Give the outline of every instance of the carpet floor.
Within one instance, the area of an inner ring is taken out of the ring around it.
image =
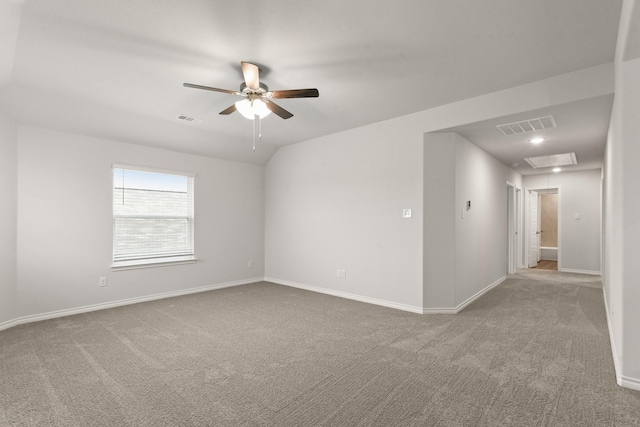
[[[418,315],[268,283],[258,283],[21,325],[0,333],[0,425],[6,426],[628,426],[640,425],[640,393],[616,386],[600,281],[598,277],[543,271],[520,270],[457,315]]]

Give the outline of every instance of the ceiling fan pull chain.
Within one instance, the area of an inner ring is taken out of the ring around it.
[[[253,150],[255,153],[256,145],[256,127],[255,123],[256,121],[254,116],[254,120],[252,122],[252,126],[253,130],[252,134],[253,146]]]
[[[258,120],[259,136],[259,140],[263,139],[262,138],[261,125],[261,116],[257,116]]]

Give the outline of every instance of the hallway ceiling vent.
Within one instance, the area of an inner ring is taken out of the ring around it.
[[[557,127],[555,119],[553,116],[547,116],[543,117],[537,118],[495,126],[500,130],[503,135],[507,136],[539,131]]]
[[[523,159],[534,169],[541,168],[562,166],[573,165],[577,165],[576,153],[566,153],[564,154],[548,155],[544,156],[532,157]]]
[[[184,115],[180,115],[176,117],[178,118],[176,119],[182,120],[187,122],[198,123],[202,123],[203,121],[203,120],[191,117]]]

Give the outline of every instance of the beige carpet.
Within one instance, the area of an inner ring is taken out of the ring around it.
[[[616,386],[600,285],[596,277],[523,269],[458,315],[417,315],[266,283],[248,285],[19,326],[0,333],[0,426],[497,426],[640,426],[640,393]]]

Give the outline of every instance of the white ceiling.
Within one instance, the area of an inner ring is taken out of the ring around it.
[[[394,0],[261,1],[253,0],[23,0],[10,82],[0,87],[0,107],[21,123],[250,163],[265,164],[278,147],[613,61],[622,0]],[[550,154],[570,148],[578,153],[579,166],[600,167],[612,102],[612,97],[602,97],[535,112],[462,127],[456,130],[506,163],[523,162],[506,140],[495,140],[489,130],[497,124],[551,113],[560,121],[553,143],[543,144],[533,155]],[[182,87],[185,82],[236,90],[242,80],[240,60],[254,62],[262,68],[261,80],[272,89],[319,88],[320,98],[279,100],[278,104],[295,114],[289,121],[272,115],[262,121],[264,138],[255,153],[251,151],[252,124],[237,113],[224,117],[217,114],[237,100],[234,96]],[[175,118],[182,114],[204,120],[201,124],[186,123]],[[520,152],[533,150],[518,146]]]

